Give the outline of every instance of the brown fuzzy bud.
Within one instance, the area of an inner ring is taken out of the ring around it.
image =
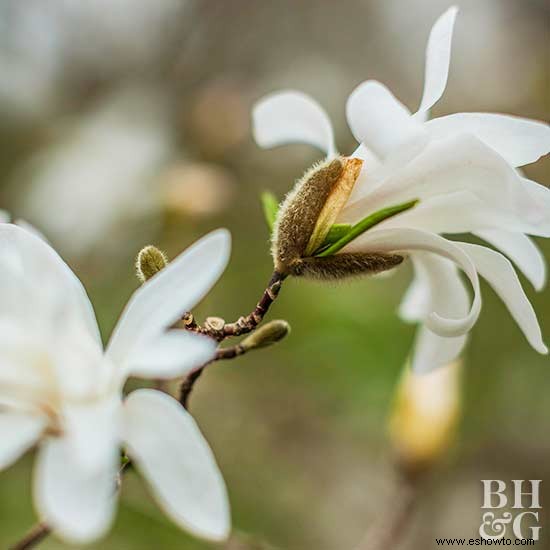
[[[150,245],[143,248],[139,253],[136,260],[136,273],[139,280],[143,283],[148,280],[164,268],[168,264],[168,260],[165,254],[153,245]]]
[[[327,200],[342,174],[344,167],[343,160],[338,158],[313,167],[296,184],[294,188],[287,196],[282,204],[274,227],[272,253],[276,270],[283,274],[290,272],[292,265],[303,257],[318,220]]]
[[[385,271],[397,266],[403,261],[403,257],[399,255],[375,253],[344,253],[326,257],[315,257],[303,258],[297,261],[292,264],[290,274],[294,276],[327,281],[336,280],[368,274],[373,274]]]

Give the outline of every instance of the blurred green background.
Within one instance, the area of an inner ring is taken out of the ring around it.
[[[295,146],[260,152],[250,137],[249,114],[253,102],[267,92],[290,86],[312,94],[326,107],[334,123],[340,151],[351,151],[354,144],[344,118],[345,100],[355,85],[369,77],[383,81],[413,110],[419,103],[423,80],[424,49],[431,24],[451,3],[437,0],[250,1],[92,0],[71,3],[58,0],[2,0],[0,8],[0,207],[33,223],[44,232],[78,274],[90,293],[105,339],[136,284],[132,261],[142,245],[155,243],[173,257],[207,231],[224,225],[233,233],[233,257],[224,277],[194,313],[234,319],[252,309],[271,273],[268,239],[258,202],[259,191],[269,188],[281,196],[317,157],[309,147]],[[341,550],[354,547],[384,507],[394,479],[386,429],[394,389],[413,342],[414,327],[402,324],[395,312],[412,273],[408,265],[391,278],[374,278],[333,286],[287,281],[269,317],[289,320],[293,334],[279,346],[209,368],[194,391],[190,406],[218,459],[229,489],[236,535],[225,549]],[[476,537],[481,518],[481,479],[543,479],[542,506],[550,506],[550,361],[531,349],[501,303],[484,284],[484,308],[465,355],[464,416],[456,446],[424,486],[416,517],[402,548],[418,550],[435,547],[434,537]],[[549,61],[550,7],[542,0],[464,0],[457,20],[448,88],[433,114],[461,111],[498,111],[546,120],[550,110]],[[141,479],[131,472],[125,480],[116,524],[108,537],[89,548],[106,550],[205,549],[216,547],[194,540],[174,527],[152,502]],[[15,541],[34,521],[30,482],[32,455],[0,474],[0,547]],[[537,295],[524,280],[548,341],[550,333],[550,297],[547,290]],[[526,169],[527,176],[549,186],[550,159]],[[542,515],[543,534],[548,542],[550,507]],[[50,537],[42,548],[63,549],[63,544]],[[550,259],[550,242],[539,243]]]

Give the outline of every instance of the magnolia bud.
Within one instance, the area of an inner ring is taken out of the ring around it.
[[[391,269],[403,261],[401,255],[372,252],[339,252],[348,244],[368,229],[390,217],[413,207],[418,201],[414,201],[385,208],[368,216],[354,225],[335,223],[346,203],[361,172],[363,161],[359,159],[341,157],[326,161],[312,168],[296,184],[292,192],[288,194],[278,211],[276,203],[272,198],[264,197],[263,203],[268,221],[277,212],[272,235],[272,253],[275,271],[285,276],[289,275],[324,280],[336,280],[352,276],[377,273]]]
[[[143,283],[148,280],[164,268],[168,264],[168,260],[165,254],[153,245],[150,245],[143,248],[138,254],[136,262],[136,271],[138,279]]]
[[[243,340],[239,344],[245,351],[270,346],[280,341],[290,333],[290,326],[285,320],[273,320],[261,326]]]
[[[459,361],[425,374],[416,374],[407,366],[397,389],[394,407],[390,421],[390,436],[398,456],[399,462],[407,473],[416,473],[426,470],[439,460],[452,444],[460,414],[460,379],[461,365]]]

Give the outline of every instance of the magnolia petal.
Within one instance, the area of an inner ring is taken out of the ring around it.
[[[525,294],[517,275],[510,261],[501,254],[483,246],[465,243],[457,243],[468,255],[473,261],[479,274],[486,279],[505,304],[516,322],[533,348],[542,354],[548,354],[548,349],[542,340],[541,330],[536,315],[532,306]]]
[[[425,78],[423,95],[418,112],[419,117],[422,117],[442,96],[447,83],[450,62],[452,35],[458,8],[453,6],[440,16],[433,26],[429,38],[426,51]]]
[[[0,265],[6,261],[13,267],[15,258],[17,258],[17,266],[21,272],[20,277],[22,285],[24,280],[33,284],[35,290],[43,296],[45,303],[49,303],[55,309],[57,314],[66,318],[70,317],[75,322],[82,323],[97,344],[101,344],[100,336],[93,309],[85,290],[81,283],[71,269],[44,239],[36,235],[35,231],[28,231],[21,227],[11,224],[0,224]]]
[[[427,139],[427,134],[422,124],[412,118],[409,110],[395,98],[388,88],[379,82],[370,80],[362,83],[349,96],[346,107],[347,120],[351,130],[357,141],[363,143],[377,156],[384,158],[406,143],[425,143]]]
[[[125,439],[129,456],[148,481],[156,499],[167,515],[180,526],[198,536],[212,540],[221,541],[228,537],[230,529],[229,506],[224,482],[211,451],[193,419],[175,399],[159,391],[143,389],[132,392],[125,402]]]
[[[195,368],[206,363],[214,356],[218,343],[213,339],[203,335],[191,333],[183,330],[170,330],[144,348],[142,352],[133,356],[131,363],[131,375],[139,377],[168,379],[183,375]]]
[[[414,159],[365,196],[353,203],[348,203],[338,221],[352,223],[371,213],[386,207],[419,198],[421,204],[438,196],[443,197],[459,192],[469,192],[487,206],[487,212],[493,211],[500,217],[504,216],[513,223],[512,230],[549,237],[550,225],[549,221],[550,203],[543,202],[539,196],[548,190],[533,189],[533,185],[526,183],[506,161],[492,149],[472,135],[462,134],[443,140],[433,141]]]
[[[400,309],[420,322],[431,312],[435,311],[448,317],[457,318],[464,317],[468,312],[470,299],[467,290],[455,264],[447,259],[431,253],[417,252],[410,255],[416,272],[412,289],[407,295],[407,301]],[[426,327],[421,327],[417,334],[412,364],[414,371],[424,373],[445,365],[456,358],[466,343],[466,336],[448,337],[439,336]]]
[[[329,156],[334,156],[336,151],[332,126],[327,114],[317,102],[307,95],[297,91],[288,90],[268,95],[255,104],[252,113],[253,134],[256,142],[261,148],[269,148],[290,143],[305,143],[318,148],[323,151]]]
[[[474,298],[469,312],[463,318],[449,318],[432,311],[427,315],[424,322],[429,329],[442,336],[459,336],[469,331],[477,321],[481,308],[481,298],[478,275],[474,265],[472,261],[462,248],[455,243],[437,235],[409,228],[396,228],[373,230],[365,233],[344,248],[342,252],[355,252],[353,251],[388,253],[409,253],[417,251],[431,252],[450,260],[459,266],[468,277],[474,291]]]
[[[443,337],[436,334],[424,326],[419,328],[416,336],[414,354],[412,360],[412,367],[415,372],[421,374],[427,373],[437,368],[443,367],[458,357],[464,348],[467,342],[468,336],[464,335],[456,337]]]
[[[46,422],[45,418],[39,416],[27,414],[11,412],[0,412],[0,470],[3,470],[15,462],[19,457],[36,443],[46,426]]]
[[[119,396],[115,394],[102,399],[65,404],[63,411],[64,415],[65,438],[73,455],[73,460],[80,467],[90,472],[96,472],[109,466],[112,459],[112,449],[119,446],[120,434],[120,410],[121,404]]]
[[[440,139],[460,133],[468,133],[473,134],[490,147],[497,151],[508,162],[515,167],[532,163],[550,152],[550,128],[548,124],[523,118],[505,115],[488,113],[458,113],[430,120],[425,126],[433,138]]]
[[[64,438],[49,438],[44,442],[37,458],[34,480],[34,490],[35,502],[39,516],[56,534],[72,543],[86,543],[97,539],[106,533],[114,518],[115,494],[115,485],[118,457],[117,448],[112,448],[112,458],[108,466],[93,472],[82,468],[74,458],[71,445]]]
[[[216,282],[227,265],[230,252],[230,234],[226,229],[220,229],[209,234],[198,241],[140,287],[133,295],[127,305],[113,333],[107,349],[107,355],[114,364],[123,366],[122,373],[126,375],[134,360],[139,361],[141,351],[160,337],[163,332],[200,301]]]
[[[477,230],[475,234],[492,245],[510,258],[529,280],[537,291],[541,291],[544,288],[546,280],[546,261],[540,250],[534,242],[527,236],[521,233],[517,233],[504,230],[491,229]]]

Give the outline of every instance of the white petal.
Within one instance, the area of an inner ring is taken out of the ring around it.
[[[468,255],[474,261],[476,268],[480,275],[486,279],[505,304],[532,347],[542,354],[548,353],[548,349],[542,340],[541,330],[533,308],[525,294],[512,264],[502,254],[482,246],[464,243],[457,243]]]
[[[394,97],[392,93],[382,84],[376,81],[366,81],[359,85],[348,98],[346,109],[348,123],[353,134],[357,141],[363,143],[379,157],[384,158],[404,144],[414,142],[425,143],[427,139],[427,134],[422,124],[413,119],[408,109]]]
[[[446,11],[435,23],[432,28],[428,42],[426,52],[425,78],[423,96],[420,105],[418,114],[428,111],[442,96],[447,83],[449,69],[451,50],[451,46],[453,30],[458,8],[454,6]]]
[[[464,335],[456,337],[443,337],[436,334],[423,325],[418,330],[415,341],[414,353],[411,366],[416,373],[423,374],[444,366],[458,357],[464,348],[466,344],[468,336]]]
[[[56,534],[72,543],[86,543],[97,539],[105,534],[113,520],[115,500],[115,483],[119,449],[113,448],[112,459],[109,467],[92,472],[81,468],[75,460],[69,443],[61,438],[50,438],[44,442],[37,458],[34,482],[35,503],[41,520],[46,522]]]
[[[305,143],[316,147],[323,151],[329,156],[333,156],[336,151],[332,126],[327,114],[317,102],[305,94],[295,91],[284,91],[268,95],[255,104],[252,112],[253,134],[258,145],[263,148],[269,148],[290,143]]]
[[[469,307],[469,298],[468,293],[455,264],[447,259],[431,253],[417,252],[410,255],[415,269],[415,277],[412,289],[407,294],[408,300],[400,309],[412,317],[421,322],[432,310],[451,318],[460,318],[467,315]],[[467,336],[463,335],[455,337],[446,337],[437,335],[426,327],[421,327],[417,334],[412,364],[414,371],[424,373],[447,364],[458,356],[465,344]]]
[[[200,301],[220,277],[228,262],[230,250],[230,233],[225,230],[217,230],[202,238],[174,260],[165,268],[141,286],[133,295],[126,307],[113,333],[107,349],[107,354],[114,364],[123,366],[123,372],[127,374],[133,360],[139,360],[140,351],[160,337],[163,332]]]
[[[531,282],[536,290],[540,291],[544,288],[546,280],[546,261],[540,250],[534,242],[527,236],[521,233],[517,233],[503,230],[490,229],[476,231],[475,234],[489,243],[509,257]]]
[[[82,285],[76,276],[69,267],[51,247],[34,233],[12,224],[0,224],[0,263],[5,279],[7,271],[2,268],[4,264],[8,265],[19,270],[20,274],[17,281],[21,284],[32,284],[36,293],[40,294],[44,304],[48,305],[55,309],[55,314],[59,317],[70,318],[72,322],[82,324],[97,343],[101,343],[99,332],[92,306]],[[37,303],[34,307],[38,308],[41,304]],[[43,313],[37,311],[37,316]]]
[[[120,396],[107,394],[103,399],[94,399],[88,402],[66,403],[63,408],[64,419],[65,437],[75,461],[81,467],[91,472],[97,471],[108,467],[112,459],[112,448],[118,446],[120,438],[121,405]]]
[[[414,323],[420,321],[423,317],[426,310],[429,306],[430,294],[430,290],[427,279],[418,277],[415,269],[415,275],[404,296],[399,307],[399,315],[402,320],[409,323]]]
[[[203,335],[191,333],[183,330],[171,330],[161,336],[143,349],[141,353],[133,356],[131,363],[131,375],[146,378],[164,378],[168,379],[183,375],[191,370],[208,362],[216,354],[217,342],[213,339]]]
[[[0,223],[8,223],[10,222],[11,218],[8,212],[0,209]]]
[[[213,540],[225,540],[229,534],[230,528],[229,506],[225,486],[213,455],[193,419],[175,399],[159,391],[143,389],[132,392],[125,402],[125,438],[128,448],[128,454],[147,479],[159,504],[174,522],[198,536]]]
[[[361,251],[403,253],[418,251],[430,252],[448,259],[457,264],[467,274],[474,291],[474,297],[470,311],[464,317],[458,318],[446,317],[432,310],[425,319],[426,326],[441,336],[460,336],[470,330],[477,320],[481,309],[481,297],[478,277],[474,264],[467,254],[455,243],[437,235],[413,229],[404,228],[388,229],[372,230],[363,234],[344,248],[342,252],[355,251]],[[454,297],[448,296],[449,301]]]
[[[418,156],[372,191],[353,203],[346,205],[339,220],[354,222],[369,214],[387,206],[399,204],[412,199],[420,199],[421,203],[438,196],[447,196],[452,193],[468,191],[487,206],[486,212],[493,211],[499,217],[505,216],[514,225],[508,229],[544,236],[549,235],[550,225],[549,221],[550,205],[542,202],[538,196],[548,190],[532,191],[532,185],[525,183],[512,168],[493,150],[471,135],[463,134],[448,139],[431,142]]]
[[[37,441],[46,426],[46,422],[44,418],[40,416],[20,413],[0,412],[0,470],[5,469],[13,463]]]
[[[432,137],[439,139],[462,133],[468,133],[473,134],[496,151],[514,167],[532,163],[550,152],[550,126],[544,123],[523,118],[498,114],[486,113],[458,113],[430,120],[425,126]]]

